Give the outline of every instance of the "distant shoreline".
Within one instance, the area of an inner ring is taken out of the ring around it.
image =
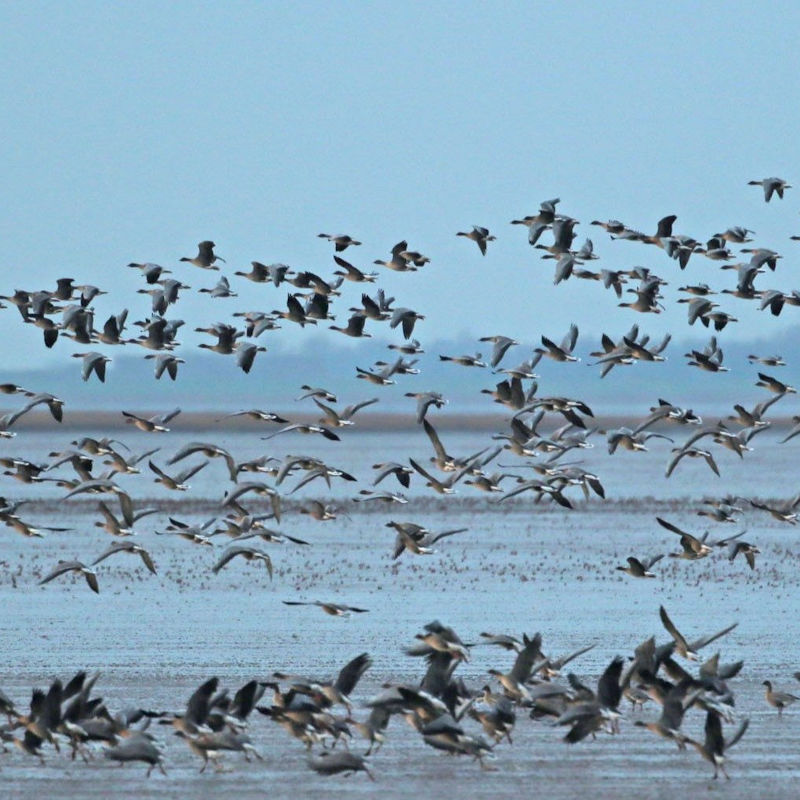
[[[13,425],[11,431],[74,430],[98,429],[116,431],[133,429],[119,411],[89,410],[72,411],[65,406],[63,422],[57,423],[45,410],[28,413]],[[167,424],[174,431],[208,430],[215,427],[227,431],[269,433],[280,429],[280,424],[255,421],[246,417],[221,418],[230,411],[193,411],[184,411]],[[464,431],[501,431],[507,429],[512,412],[495,414],[457,413],[430,413],[428,419],[437,430]],[[414,429],[418,426],[414,413],[363,413],[356,417],[355,424],[337,430],[347,435],[358,432],[394,432]],[[613,428],[623,426],[631,427],[645,418],[642,413],[627,415],[605,415],[586,419],[587,428]],[[277,410],[291,422],[308,423],[320,421],[320,415]],[[652,429],[690,432],[698,430],[697,426],[667,424],[653,425]],[[771,428],[778,429],[790,427],[796,423],[792,417],[784,416],[770,419]],[[131,406],[125,409],[144,417],[163,413],[169,409],[142,409]],[[558,415],[552,414],[546,428],[562,424]],[[707,424],[716,424],[718,416],[707,418]],[[731,423],[732,430],[738,430],[741,426]]]

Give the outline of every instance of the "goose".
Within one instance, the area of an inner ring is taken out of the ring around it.
[[[271,422],[283,424],[289,423],[289,420],[273,412],[265,411],[258,409],[249,409],[226,414],[214,421],[219,422],[224,419],[240,416],[246,416],[256,421]]]
[[[463,366],[472,367],[485,367],[488,365],[481,360],[481,354],[477,352],[474,356],[470,355],[455,356],[439,355],[439,361],[452,362]]]
[[[774,194],[777,194],[782,200],[785,189],[791,188],[791,185],[783,179],[776,177],[770,177],[759,180],[752,180],[748,182],[748,185],[762,186],[765,202],[769,202]]]
[[[535,245],[543,232],[551,226],[555,220],[556,206],[560,201],[559,197],[554,199],[543,201],[540,205],[539,214],[526,216],[520,219],[512,220],[511,224],[523,225],[528,227],[528,241],[531,246]]]
[[[181,408],[176,408],[171,411],[163,414],[155,415],[149,418],[144,418],[136,415],[130,412],[122,411],[122,415],[126,418],[126,422],[132,424],[139,429],[145,432],[156,432],[160,433],[169,432],[170,429],[165,426],[167,422],[177,416],[181,412]]]
[[[340,441],[340,437],[329,429],[322,425],[314,424],[294,423],[284,427],[272,434],[260,438],[267,440],[284,433],[294,431],[305,434],[319,434],[329,440],[336,441]]]
[[[570,361],[575,362],[581,360],[572,354],[578,338],[578,327],[573,323],[562,341],[560,345],[558,345],[544,335],[541,338],[543,348],[535,348],[534,352],[539,354],[539,357],[544,356],[560,362]]]
[[[316,755],[310,755],[308,761],[309,767],[320,775],[330,775],[341,774],[350,775],[360,771],[364,771],[372,782],[376,779],[370,770],[364,756],[357,755],[345,750],[325,750]]]
[[[104,748],[103,752],[105,757],[122,763],[133,761],[142,761],[150,766],[146,774],[149,778],[153,768],[158,767],[162,774],[166,776],[167,774],[163,764],[163,755],[149,735],[144,733],[136,733],[120,743],[111,747]]]
[[[219,270],[215,263],[217,261],[221,261],[225,264],[225,260],[214,253],[213,248],[217,246],[213,241],[205,240],[198,243],[198,255],[192,258],[183,257],[179,260],[182,262],[187,262],[201,268],[213,270]]]
[[[410,339],[417,321],[425,319],[425,316],[411,309],[405,308],[398,308],[393,310],[392,316],[389,323],[392,330],[402,324],[402,331],[405,339]]]
[[[676,652],[683,657],[689,660],[697,660],[698,656],[697,651],[736,628],[739,623],[733,623],[717,633],[701,637],[692,642],[688,642],[675,626],[662,604],[659,610],[660,617],[663,624],[668,633],[673,637]]]
[[[758,373],[759,381],[754,385],[765,388],[769,391],[780,395],[788,393],[797,393],[796,388],[784,383],[778,379],[761,372]]]
[[[93,351],[85,353],[76,353],[71,356],[74,358],[79,358],[83,359],[82,368],[82,380],[86,382],[94,371],[101,383],[105,381],[106,364],[110,362],[110,358],[98,352]]]
[[[656,517],[656,521],[665,529],[680,536],[680,543],[683,550],[679,553],[670,553],[670,557],[694,560],[706,557],[712,552],[712,548],[705,543],[705,536],[700,539],[684,531],[660,517]]]
[[[303,328],[307,324],[317,324],[317,320],[308,316],[297,298],[291,294],[287,294],[287,310],[273,310],[271,313],[279,317],[298,324]]]
[[[714,769],[713,779],[717,779],[720,770],[727,779],[731,779],[725,768],[725,752],[738,742],[747,730],[749,725],[749,718],[744,718],[733,736],[726,740],[723,736],[720,715],[716,710],[708,709],[706,716],[706,720],[704,728],[705,737],[703,743],[689,738],[685,740],[694,746],[703,758],[711,763]]]
[[[127,266],[131,268],[135,268],[139,269],[148,284],[154,284],[158,281],[162,274],[169,274],[171,271],[157,264],[150,262],[141,263],[131,262]]]
[[[491,234],[487,228],[480,226],[473,226],[472,231],[466,232],[459,232],[455,235],[468,238],[477,244],[483,256],[486,256],[487,244],[489,241],[493,241],[497,238]]]
[[[120,337],[125,327],[128,311],[127,309],[123,309],[123,311],[116,315],[111,314],[104,324],[102,331],[95,333],[96,339],[104,344],[115,345],[127,343]]]
[[[792,704],[800,699],[800,697],[787,692],[782,692],[773,690],[773,685],[771,681],[765,680],[762,685],[766,687],[765,696],[768,704],[778,709],[778,715],[781,716],[784,708]]]
[[[237,293],[231,290],[228,279],[223,274],[213,288],[200,288],[198,292],[208,294],[212,298],[219,298],[238,297]]]
[[[407,258],[405,254],[408,246],[407,241],[403,240],[393,246],[391,250],[392,258],[388,261],[374,260],[374,264],[385,267],[391,270],[401,272],[412,271],[416,271],[417,267]]]
[[[686,710],[696,703],[702,691],[701,689],[689,691],[689,687],[681,684],[675,686],[669,685],[669,689],[663,698],[662,714],[657,721],[650,721],[636,720],[633,725],[646,728],[660,737],[676,742],[678,749],[685,749],[686,742],[691,740],[684,734],[680,730]]]
[[[354,404],[349,405],[340,412],[321,402],[315,396],[312,401],[323,411],[324,417],[320,419],[320,423],[326,423],[335,427],[341,427],[354,424],[352,420],[353,416],[361,409],[378,402],[378,398],[373,398]]]
[[[208,465],[209,461],[205,461],[186,469],[174,476],[170,476],[162,470],[150,459],[148,465],[152,472],[157,476],[155,482],[160,483],[170,490],[185,491],[191,487],[185,482],[191,477]]]
[[[241,556],[248,561],[262,561],[265,565],[271,580],[273,575],[273,569],[272,562],[268,554],[262,550],[255,548],[242,545],[233,545],[227,549],[213,567],[212,571],[216,574],[234,558],[238,556]]]
[[[260,352],[266,352],[267,348],[263,346],[258,346],[251,342],[237,342],[235,349],[235,353],[237,365],[241,369],[247,374],[250,372],[256,356]]]
[[[206,349],[219,354],[228,355],[234,353],[237,343],[237,339],[243,336],[245,332],[237,330],[234,326],[219,323],[209,328],[196,328],[195,332],[205,332],[217,337],[217,341],[213,346],[203,342],[197,346],[202,349]]]
[[[296,606],[309,605],[318,607],[327,614],[333,616],[348,616],[352,613],[367,613],[368,609],[342,604],[330,602],[312,601],[289,601],[283,600],[282,603],[289,606]]]
[[[55,568],[44,577],[38,584],[43,585],[58,577],[67,573],[72,572],[83,575],[92,591],[99,594],[99,587],[96,572],[82,562],[76,560],[70,561],[60,560]]]
[[[365,282],[374,283],[377,277],[378,273],[366,273],[345,260],[338,256],[334,256],[334,261],[341,269],[335,270],[334,274],[352,282]]]
[[[398,559],[405,550],[417,555],[434,553],[431,546],[441,539],[468,531],[466,527],[438,532],[434,532],[414,523],[390,521],[386,523],[386,527],[392,527],[396,532],[392,559]]]
[[[317,238],[323,238],[334,244],[336,253],[341,252],[351,246],[359,246],[363,243],[346,234],[329,235],[331,234],[320,233]]]
[[[378,485],[381,481],[393,474],[400,484],[405,488],[409,488],[410,484],[410,477],[414,471],[413,469],[397,462],[381,462],[383,463],[374,464],[372,468],[379,471],[372,484],[374,486]]]
[[[552,256],[559,257],[570,252],[575,237],[574,226],[580,223],[577,220],[567,217],[557,217],[552,224],[552,231],[554,239],[553,244],[548,246],[536,244],[535,248],[547,251]]]
[[[479,341],[484,342],[490,342],[494,345],[490,362],[490,368],[495,369],[511,347],[520,344],[515,339],[501,335],[493,335],[493,336],[480,337]]]
[[[365,332],[364,329],[367,318],[366,314],[356,313],[350,316],[346,327],[341,327],[334,325],[330,325],[329,328],[343,334],[354,338],[365,337],[371,337],[371,334]]]
[[[154,353],[144,355],[144,359],[155,359],[154,372],[156,380],[160,379],[165,371],[172,381],[176,381],[179,365],[187,362],[183,359],[175,356],[170,353]]]
[[[663,553],[650,557],[644,561],[632,556],[627,558],[628,566],[617,566],[616,570],[625,572],[633,577],[640,578],[654,578],[657,576],[649,570],[656,563],[664,557]]]
[[[172,465],[189,456],[196,453],[200,453],[208,458],[213,458],[217,457],[221,458],[225,461],[231,481],[235,483],[237,480],[237,471],[235,461],[230,453],[222,447],[209,442],[191,442],[180,448],[171,458],[166,461],[167,465]]]
[[[92,562],[93,566],[113,555],[123,552],[134,554],[139,556],[146,567],[152,574],[158,574],[155,565],[149,553],[145,548],[130,541],[120,541],[114,543]]]

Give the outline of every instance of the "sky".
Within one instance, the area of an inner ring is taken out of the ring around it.
[[[800,8],[794,3],[550,3],[406,2],[293,3],[75,2],[0,3],[0,83],[4,100],[2,182],[6,204],[0,222],[3,242],[1,291],[54,288],[56,278],[70,276],[110,292],[95,303],[99,319],[129,306],[133,320],[148,314],[140,276],[125,264],[153,260],[196,288],[213,285],[218,275],[179,263],[203,239],[214,239],[226,274],[248,269],[251,259],[332,275],[331,246],[318,233],[349,233],[365,244],[344,254],[361,268],[386,257],[401,238],[432,259],[418,274],[381,273],[380,282],[401,304],[427,315],[420,337],[508,335],[536,343],[542,333],[560,340],[572,321],[595,340],[603,330],[619,335],[636,321],[655,337],[667,330],[687,334],[685,308],[674,304],[681,283],[705,281],[717,287],[734,285],[734,275],[696,254],[684,274],[657,248],[611,240],[590,221],[612,217],[651,234],[665,214],[678,214],[675,230],[703,240],[732,224],[755,229],[756,242],[785,254],[778,272],[756,283],[764,288],[794,289],[800,200],[797,154]],[[552,286],[553,261],[543,261],[511,219],[535,213],[541,200],[560,197],[559,211],[579,219],[577,244],[590,235],[604,268],[650,267],[669,281],[667,310],[657,317],[618,309],[614,295],[588,280]],[[240,298],[214,301],[190,293],[171,314],[203,326],[230,317],[232,310],[284,308],[286,291],[235,280]],[[68,341],[45,352],[40,334],[11,308],[0,313],[5,363],[13,368],[63,357],[76,349]],[[722,303],[741,320],[722,333],[729,340],[761,337],[772,326],[793,324],[791,307],[776,321],[738,299]],[[773,174],[799,185],[768,205],[749,181]],[[454,233],[484,224],[498,237],[483,258],[474,244]],[[280,331],[283,346],[302,347],[302,330]],[[357,302],[362,287],[354,286],[343,302]]]

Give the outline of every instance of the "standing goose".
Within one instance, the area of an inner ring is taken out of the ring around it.
[[[762,685],[766,687],[765,697],[767,702],[772,706],[778,709],[778,715],[782,717],[782,712],[784,708],[792,704],[800,699],[798,696],[785,692],[774,691],[772,682],[768,680],[764,680]]]

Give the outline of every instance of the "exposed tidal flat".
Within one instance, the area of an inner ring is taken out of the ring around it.
[[[24,708],[31,688],[82,669],[101,672],[96,688],[113,710],[130,706],[180,712],[195,687],[214,674],[231,691],[252,678],[267,680],[275,670],[329,680],[355,655],[368,651],[374,662],[353,692],[354,719],[367,716],[362,704],[387,682],[419,683],[425,664],[403,653],[423,626],[435,618],[454,628],[465,642],[478,642],[480,632],[543,633],[542,650],[556,657],[593,643],[594,648],[565,667],[592,685],[614,655],[629,656],[646,637],[668,640],[657,614],[662,603],[689,639],[738,623],[736,629],[701,653],[703,658],[720,649],[723,661],[744,660],[744,669],[730,682],[736,696],[735,716],[752,720],[747,734],[727,757],[731,781],[710,781],[711,769],[690,746],[685,752],[631,723],[658,718],[655,702],[633,711],[625,700],[619,734],[568,745],[560,740],[565,731],[519,710],[512,743],[500,743],[484,771],[468,757],[454,758],[432,749],[399,717],[391,719],[385,745],[369,759],[376,783],[361,774],[349,778],[317,776],[307,768],[305,748],[267,718],[252,714],[249,734],[265,760],[247,764],[238,752],[225,754],[223,772],[198,775],[199,762],[168,727],[152,724],[163,743],[167,774],[145,779],[142,765],[113,766],[97,751],[88,765],[48,750],[45,765],[13,750],[1,758],[4,796],[136,797],[236,796],[427,796],[429,792],[504,798],[532,786],[552,797],[572,797],[584,792],[617,797],[698,796],[712,790],[728,797],[791,797],[796,783],[800,726],[791,707],[782,718],[765,702],[762,681],[769,678],[790,691],[797,666],[799,562],[794,528],[748,506],[733,525],[696,516],[705,499],[725,494],[784,499],[796,493],[796,442],[778,445],[786,431],[761,433],[745,462],[727,451],[718,456],[725,482],[693,460],[664,480],[671,444],[653,440],[650,452],[606,454],[603,439],[574,459],[601,475],[607,499],[585,499],[578,488],[569,491],[573,511],[524,495],[501,502],[459,484],[457,495],[441,498],[412,487],[413,505],[358,502],[348,482],[315,482],[286,497],[278,530],[311,543],[265,545],[275,566],[272,582],[264,567],[234,562],[216,575],[210,570],[228,540],[222,534],[214,547],[198,547],[176,537],[156,534],[171,516],[197,523],[223,512],[218,503],[224,467],[217,459],[193,478],[189,493],[166,492],[147,471],[124,479],[140,505],[161,509],[136,524],[136,539],[152,553],[159,575],[149,575],[135,556],[110,559],[97,566],[100,594],[92,594],[79,576],[36,586],[59,559],[93,560],[112,539],[95,525],[97,501],[84,496],[64,501],[63,487],[16,484],[8,499],[31,498],[24,515],[34,524],[72,528],[28,539],[6,528],[0,573],[5,692]],[[422,431],[381,433],[355,430],[338,444],[300,439],[295,452],[318,456],[370,483],[365,467],[373,452],[380,460],[426,459],[431,448]],[[654,567],[655,580],[633,580],[615,569],[630,556],[679,551],[678,538],[655,524],[656,514],[713,540],[742,530],[762,550],[752,572],[740,558],[731,563],[723,547],[699,561],[665,558]],[[174,431],[160,438],[131,432],[124,439],[135,452],[160,445],[170,454],[190,440],[215,440],[243,459],[270,451],[263,428],[221,434],[218,427],[204,433]],[[467,532],[439,541],[432,555],[391,559],[394,532],[385,526],[388,520],[414,520],[434,530],[467,527]],[[90,430],[29,432],[3,444],[4,453],[38,460]],[[481,644],[455,672],[475,691],[489,681],[488,669],[510,670],[515,654]],[[347,618],[329,617],[313,607],[288,608],[282,599],[332,600],[370,609]],[[491,442],[484,431],[455,430],[441,433],[451,453],[472,453]],[[298,512],[310,498],[323,498],[339,508],[337,519],[320,523]],[[684,724],[685,733],[702,740],[704,713],[689,709]],[[367,747],[356,735],[350,748],[362,753]],[[252,510],[268,510],[262,498]]]

